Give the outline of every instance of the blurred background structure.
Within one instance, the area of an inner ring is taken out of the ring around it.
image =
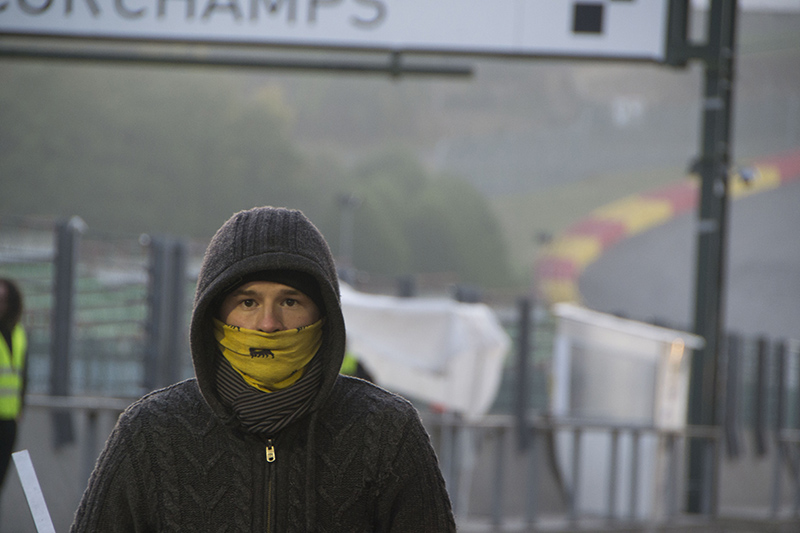
[[[646,490],[634,482],[636,466],[623,467],[645,435],[659,437],[665,451],[679,449],[688,429],[608,419],[599,427],[580,420],[553,419],[552,388],[559,321],[549,299],[534,299],[541,259],[561,245],[575,225],[621,201],[688,183],[701,141],[702,68],[611,62],[447,58],[436,66],[469,67],[472,76],[391,77],[381,74],[63,61],[0,56],[0,275],[18,279],[26,297],[25,323],[30,337],[30,397],[19,446],[30,449],[59,532],[67,528],[91,466],[121,407],[145,392],[192,374],[185,336],[198,261],[209,235],[234,211],[263,203],[302,208],[326,235],[356,289],[369,293],[444,297],[490,305],[514,341],[491,412],[477,422],[417,401],[436,443],[463,531],[633,527],[698,527],[697,517],[683,514],[681,477],[652,490],[665,503],[655,514],[638,515],[635,498]],[[733,169],[759,168],[750,192],[732,201],[723,363],[722,426],[711,434],[718,469],[709,514],[699,517],[709,530],[797,531],[800,510],[800,237],[800,169],[786,165],[775,185],[775,161],[793,160],[800,151],[800,5],[791,2],[744,2],[739,19],[733,114]],[[693,207],[661,217],[648,205],[626,202],[646,224],[593,253],[580,270],[571,300],[599,312],[676,331],[691,331],[696,219]],[[571,459],[580,459],[581,438],[600,431],[618,445],[616,476],[603,476],[603,511],[587,510],[579,496],[581,468],[564,468],[555,434],[569,434]],[[0,533],[34,531],[12,473],[0,500]],[[73,285],[58,293],[59,246],[74,245]],[[682,473],[682,455],[657,455]],[[0,35],[0,47],[15,47],[18,37]],[[66,50],[94,43],[54,41]],[[55,348],[59,335],[67,335],[68,351]],[[705,10],[694,12],[701,27]]]

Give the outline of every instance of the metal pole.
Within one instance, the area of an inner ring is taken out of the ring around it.
[[[387,61],[343,60],[330,59],[316,60],[302,60],[286,57],[248,57],[242,54],[234,55],[221,53],[205,54],[201,57],[171,51],[168,47],[152,52],[135,49],[117,51],[103,50],[96,48],[90,50],[45,48],[41,47],[11,46],[0,46],[0,57],[31,59],[106,62],[121,64],[144,64],[181,66],[194,65],[214,67],[249,68],[294,71],[316,71],[361,74],[388,74],[394,77],[414,75],[419,76],[435,76],[464,78],[472,76],[473,70],[470,66],[441,64],[437,65],[415,64],[407,64],[400,61],[401,54],[397,52],[391,53]]]
[[[87,226],[78,216],[59,223],[56,228],[56,247],[54,281],[54,298],[52,320],[50,379],[49,394],[55,396],[68,396],[70,392],[70,373],[72,346],[72,339],[74,327],[74,301],[80,234]],[[54,446],[58,448],[75,440],[71,417],[67,411],[53,410]]]
[[[530,348],[531,310],[531,302],[529,298],[525,297],[519,300],[519,319],[517,331],[516,391],[516,413],[518,450],[525,450],[528,446],[529,437],[527,420],[528,408],[528,365]]]
[[[527,525],[530,527],[536,522],[538,513],[538,508],[539,458],[538,450],[540,438],[537,427],[530,428],[531,433],[529,439],[527,453],[528,451],[528,477],[526,485],[527,489],[527,505],[525,515]]]
[[[629,505],[629,517],[631,521],[636,520],[638,504],[640,459],[641,451],[641,433],[634,429],[631,433],[631,441],[632,451],[630,467],[630,482]]]
[[[442,474],[445,480],[445,484],[449,488],[451,500],[456,501],[457,491],[456,481],[454,476],[455,462],[455,452],[453,432],[454,434],[454,427],[453,414],[445,411],[440,418],[441,437],[440,446],[440,461]]]
[[[170,247],[169,251],[171,256],[169,273],[170,281],[170,290],[167,302],[169,307],[166,319],[168,326],[165,332],[166,351],[164,359],[163,385],[169,385],[178,381],[180,374],[180,365],[184,349],[183,341],[185,328],[185,282],[186,260],[187,252],[185,243],[181,240],[177,239],[170,242]]]
[[[571,525],[576,525],[579,515],[579,499],[580,493],[579,489],[581,481],[581,457],[582,429],[576,426],[573,431],[572,448],[572,454],[571,491],[569,495],[568,506],[568,520]]]
[[[666,499],[667,504],[666,513],[667,522],[672,522],[678,511],[678,488],[679,456],[678,439],[675,434],[668,434],[666,438],[668,459],[667,476],[668,481]]]
[[[95,410],[87,410],[85,418],[85,435],[83,447],[83,476],[79,481],[79,487],[82,492],[93,471],[98,455],[96,447],[99,432],[98,429],[100,413]]]
[[[148,335],[143,386],[148,391],[171,384],[179,380],[181,356],[184,352],[183,338],[185,303],[185,275],[187,251],[184,241],[164,236],[157,236],[150,241],[151,253],[149,274],[150,278],[148,302],[149,309],[148,322]]]
[[[742,345],[742,341],[739,335],[730,334],[727,338],[727,369],[725,383],[725,407],[724,420],[726,451],[729,458],[738,458],[741,452],[741,447],[739,433],[739,413],[738,400],[740,396],[740,365]]]
[[[493,526],[500,527],[503,523],[503,493],[506,447],[506,438],[507,432],[505,428],[499,427],[497,433],[495,459],[495,467],[493,479],[492,521]]]
[[[620,433],[618,428],[612,428],[610,436],[611,440],[610,453],[610,460],[608,489],[607,510],[607,517],[611,522],[616,518],[617,482],[619,450],[619,441]]]
[[[769,385],[768,363],[769,341],[764,337],[760,337],[757,342],[756,383],[755,397],[753,410],[754,414],[753,425],[755,455],[762,458],[768,451],[767,424],[768,389]]]
[[[720,422],[716,419],[718,354],[723,326],[726,243],[728,223],[728,170],[730,166],[730,143],[731,103],[735,49],[736,0],[712,0],[708,19],[708,39],[703,56],[706,64],[705,87],[703,103],[703,135],[699,165],[701,188],[698,231],[694,332],[706,339],[704,347],[696,351],[692,360],[688,415],[689,425],[715,425]],[[704,443],[692,440],[689,447],[689,461],[687,509],[690,513],[702,513],[702,494],[714,493],[703,475],[709,465],[704,465],[707,456],[703,453]]]
[[[162,335],[163,310],[164,306],[163,302],[166,297],[164,290],[165,281],[165,246],[164,239],[160,237],[152,237],[148,241],[150,252],[148,278],[149,276],[148,293],[147,343],[145,354],[143,384],[144,391],[151,391],[159,387],[159,373],[160,339]]]
[[[355,212],[361,204],[361,199],[353,193],[349,194],[343,194],[338,197],[338,203],[341,210],[340,216],[339,255],[337,259],[339,263],[340,277],[346,282],[350,284],[355,284],[354,253],[355,231]]]
[[[771,517],[776,520],[780,509],[782,482],[782,465],[784,457],[784,445],[781,436],[785,421],[786,406],[785,401],[785,378],[786,356],[787,351],[785,342],[779,342],[775,347],[774,388],[776,397],[775,416],[773,423],[773,436],[775,444],[775,453],[773,457],[773,480],[771,510]]]

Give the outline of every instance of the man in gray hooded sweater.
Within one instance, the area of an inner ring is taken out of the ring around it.
[[[196,377],[145,396],[123,412],[97,463],[74,519],[71,532],[338,532],[447,532],[456,530],[449,500],[428,435],[411,403],[365,381],[340,375],[346,340],[336,271],[329,247],[316,227],[299,211],[266,207],[236,213],[219,229],[209,245],[199,274],[190,329],[190,343]]]

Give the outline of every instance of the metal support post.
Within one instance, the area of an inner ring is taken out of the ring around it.
[[[74,322],[74,303],[80,235],[87,227],[79,216],[57,223],[55,240],[54,299],[53,303],[49,394],[55,396],[68,396],[70,392],[70,371]],[[54,444],[57,449],[75,440],[72,419],[67,411],[53,410]]]
[[[98,430],[100,414],[97,410],[87,410],[85,417],[85,434],[83,448],[83,475],[79,482],[79,486],[82,492],[94,468],[98,455],[98,451],[96,447],[99,432]]]
[[[735,50],[737,0],[712,0],[709,14],[707,39],[701,58],[706,62],[705,89],[703,103],[703,138],[698,166],[701,178],[695,297],[694,332],[705,339],[704,347],[696,351],[692,360],[689,396],[688,421],[690,425],[713,426],[719,424],[717,409],[718,391],[718,357],[723,324],[726,245],[728,222],[727,206],[729,193],[728,170],[730,165],[731,103]],[[693,439],[689,444],[689,461],[687,509],[690,513],[708,513],[715,497],[716,472],[709,476],[703,475],[711,465],[705,464],[708,456],[703,451],[705,443]]]
[[[536,521],[538,514],[538,495],[539,473],[539,443],[541,439],[538,428],[534,427],[530,429],[530,434],[527,451],[528,453],[528,477],[526,485],[527,489],[527,504],[525,514],[526,524],[531,528]]]
[[[527,417],[528,413],[529,381],[528,373],[530,346],[531,312],[531,300],[527,298],[521,298],[518,303],[519,309],[519,319],[517,331],[516,390],[516,401],[515,410],[516,414],[518,449],[525,450],[528,446],[529,437]]]
[[[454,431],[455,424],[452,413],[446,412],[440,416],[440,450],[439,454],[442,474],[445,480],[445,484],[449,489],[452,501],[457,501],[456,496],[457,487],[454,473],[456,466],[454,458],[455,452],[454,435]]]
[[[742,340],[739,335],[730,334],[728,338],[726,353],[727,357],[726,368],[724,425],[727,456],[734,459],[739,457],[741,453],[739,422],[739,412],[738,401],[741,395],[740,386],[740,364],[742,349]]]
[[[773,437],[775,445],[775,450],[773,458],[773,482],[771,504],[771,517],[774,519],[778,518],[781,504],[782,477],[785,448],[782,437],[786,416],[786,406],[785,397],[786,393],[785,380],[787,347],[785,342],[778,342],[774,350],[774,379],[775,401],[773,427]]]
[[[572,443],[572,455],[571,460],[572,464],[571,479],[571,485],[568,500],[567,510],[568,516],[568,522],[572,525],[577,523],[579,515],[579,504],[581,477],[581,450],[583,433],[580,427],[573,428]]]
[[[770,346],[769,341],[764,337],[760,337],[757,342],[755,388],[756,386],[753,410],[754,414],[753,423],[754,450],[757,457],[763,457],[768,451],[767,425],[768,409],[769,374],[768,370],[769,366],[769,350]]]
[[[640,431],[634,429],[631,433],[631,440],[632,452],[630,466],[630,482],[629,505],[629,517],[631,521],[636,520],[638,505],[640,468],[641,442],[641,435]]]
[[[166,318],[168,326],[165,332],[165,338],[166,350],[164,359],[163,380],[163,385],[168,385],[177,382],[180,378],[180,365],[185,346],[183,341],[184,337],[186,311],[185,306],[185,298],[187,251],[185,243],[181,240],[173,240],[171,244],[170,255],[170,290],[168,302],[169,308]]]
[[[678,438],[675,434],[668,434],[666,437],[666,446],[668,462],[666,473],[667,479],[666,502],[666,520],[669,524],[674,519],[678,512],[678,494],[679,448],[678,443],[680,442]]]
[[[618,481],[619,461],[619,446],[620,434],[619,429],[613,428],[610,434],[611,442],[609,464],[609,477],[607,501],[607,518],[611,521],[616,519]]]
[[[158,388],[159,358],[161,353],[159,340],[162,335],[162,315],[164,306],[163,301],[166,297],[164,284],[165,274],[165,247],[164,240],[158,236],[147,240],[150,249],[148,279],[148,295],[147,341],[144,359],[144,373],[142,386],[146,392]]]
[[[352,193],[350,194],[343,194],[338,197],[338,204],[341,210],[340,215],[339,254],[338,261],[340,270],[339,275],[342,280],[349,284],[355,284],[356,280],[356,275],[354,265],[355,220],[355,213],[361,204],[361,199],[356,195]]]
[[[502,526],[503,520],[503,488],[505,480],[504,474],[506,458],[506,436],[508,433],[503,427],[496,429],[496,440],[495,467],[493,479],[493,483],[494,491],[492,503],[492,524],[497,527]]]
[[[150,280],[148,302],[149,311],[148,324],[148,343],[145,358],[145,367],[143,387],[148,391],[171,384],[178,380],[180,368],[180,357],[184,349],[182,340],[184,321],[186,248],[183,242],[166,237],[155,237],[151,239]]]

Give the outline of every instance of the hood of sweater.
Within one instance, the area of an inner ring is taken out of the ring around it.
[[[314,277],[318,284],[324,314],[326,318],[321,346],[316,356],[320,361],[323,370],[320,385],[310,409],[313,413],[325,402],[336,380],[344,357],[346,338],[344,321],[341,309],[339,285],[334,261],[329,246],[320,232],[301,211],[283,208],[261,207],[235,213],[214,235],[205,253],[198,278],[190,327],[190,343],[192,360],[200,391],[213,412],[228,424],[235,424],[235,417],[231,409],[222,402],[215,384],[215,363],[219,350],[214,336],[212,320],[224,295],[237,286],[250,274],[267,270],[292,270],[306,273]]]

